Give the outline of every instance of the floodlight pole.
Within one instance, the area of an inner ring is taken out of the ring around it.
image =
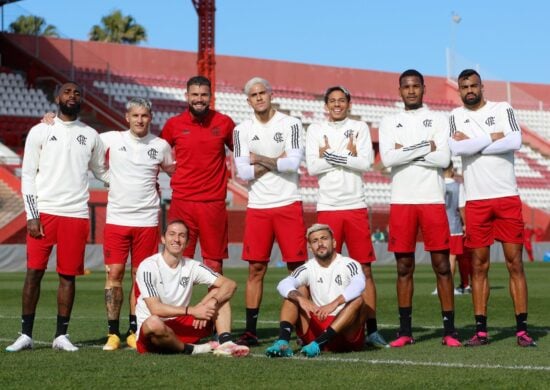
[[[198,46],[198,51],[197,66],[198,74],[207,77],[211,83],[211,98],[210,107],[215,109],[215,89],[216,85],[215,68],[215,0],[191,0],[199,17]]]

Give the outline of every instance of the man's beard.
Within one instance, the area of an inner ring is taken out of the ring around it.
[[[192,105],[189,105],[189,110],[193,116],[198,117],[202,117],[206,116],[209,111],[209,107],[208,106],[203,109],[204,110],[199,111],[195,110]]]
[[[329,259],[332,258],[334,251],[334,249],[331,250],[327,249],[326,253],[322,255],[316,254],[317,259],[324,261]]]
[[[481,95],[474,95],[474,97],[470,97],[466,96],[462,99],[463,103],[468,106],[474,106],[480,103],[481,99],[482,99]]]
[[[59,102],[59,108],[62,114],[69,116],[75,116],[79,113],[81,108],[81,104],[80,103],[76,103],[71,106],[69,106],[64,103]]]
[[[415,110],[421,108],[423,104],[422,102],[418,102],[420,103],[406,104],[405,102],[405,108],[408,110]]]

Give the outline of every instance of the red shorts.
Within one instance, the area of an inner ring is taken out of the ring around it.
[[[27,234],[27,266],[29,269],[44,270],[47,268],[48,260],[54,245],[57,245],[57,264],[56,269],[57,273],[64,275],[82,275],[84,272],[84,262],[85,250],[89,232],[89,220],[85,218],[80,218],[60,216],[41,213],[40,220],[44,229],[44,236],[40,238],[33,238]]]
[[[418,229],[420,227],[424,240],[424,247],[426,251],[436,251],[449,249],[449,240],[450,234],[446,211],[444,204],[390,204],[389,239],[388,250],[392,252],[401,253],[410,253],[415,252]]]
[[[198,202],[192,201],[188,201],[172,198],[171,205],[169,211],[169,221],[178,219],[183,221],[186,225],[189,231],[188,245],[183,254],[186,257],[193,258],[195,254],[195,249],[198,239],[200,243],[202,257],[208,259],[219,260],[228,258],[228,218],[225,201]]]
[[[245,230],[243,240],[243,260],[250,261],[269,261],[274,240],[276,238],[282,254],[283,261],[288,262],[301,262],[307,260],[308,256],[305,237],[306,231],[303,217],[302,202],[296,202],[286,206],[264,209],[247,208],[245,219]]]
[[[350,336],[337,335],[328,343],[321,348],[325,351],[341,352],[360,351],[364,349],[364,327],[359,327],[356,333]],[[313,341],[332,324],[336,316],[329,316],[323,321],[319,320],[316,316],[312,315],[309,324],[309,328],[304,334],[300,328],[296,330],[298,336],[302,341],[305,346]]]
[[[450,252],[451,255],[462,255],[464,251],[464,236],[462,235],[451,235],[450,238],[449,242]]]
[[[195,329],[193,326],[194,317],[190,315],[185,316],[185,315],[164,321],[164,324],[173,330],[177,338],[184,343],[194,344],[203,338],[211,336],[213,332],[213,324],[211,323],[207,324],[207,326],[201,329]],[[140,329],[137,342],[137,351],[140,353],[161,353],[166,352],[151,343],[143,334],[142,329]]]
[[[343,245],[345,242],[349,256],[360,263],[368,263],[376,261],[375,252],[372,243],[367,209],[352,209],[354,210],[320,211],[317,214],[317,222],[329,225],[333,231],[337,243],[336,248],[337,252],[341,253]]]
[[[465,246],[472,248],[479,248],[489,246],[496,240],[507,243],[523,244],[524,240],[524,226],[522,214],[522,205],[519,196],[511,196],[491,199],[467,201],[465,209],[466,227],[466,235]]]
[[[126,264],[129,255],[131,252],[131,263],[133,268],[137,268],[142,260],[157,253],[159,244],[159,231],[157,226],[153,227],[135,227],[110,224],[106,224],[104,228],[104,243],[103,247],[105,264]]]

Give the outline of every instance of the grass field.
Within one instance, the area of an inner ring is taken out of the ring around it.
[[[493,264],[491,271],[491,298],[489,308],[489,330],[491,341],[490,346],[475,348],[449,348],[441,346],[441,316],[437,297],[430,295],[436,284],[430,266],[417,266],[413,318],[413,326],[417,344],[401,349],[369,350],[357,353],[341,354],[324,353],[318,358],[267,359],[262,353],[278,334],[278,312],[281,301],[274,288],[286,271],[279,268],[270,269],[267,277],[263,304],[259,322],[262,345],[253,349],[251,358],[236,359],[207,356],[174,356],[138,355],[128,349],[104,353],[101,348],[107,330],[103,304],[103,275],[99,271],[79,278],[77,284],[77,297],[69,331],[71,339],[82,348],[76,354],[50,350],[55,327],[57,275],[49,273],[45,277],[34,330],[35,350],[18,353],[4,353],[4,348],[13,341],[20,329],[20,294],[24,275],[20,273],[0,273],[0,388],[155,388],[163,386],[178,388],[256,388],[279,389],[302,388],[312,389],[329,388],[407,388],[411,389],[470,388],[550,389],[550,344],[548,340],[549,321],[550,263],[525,263],[529,286],[529,320],[530,332],[540,345],[536,348],[523,349],[516,346],[513,310],[508,291],[507,272],[503,264]],[[395,269],[390,266],[379,266],[374,268],[378,291],[378,320],[381,333],[389,340],[394,337],[398,322],[395,289]],[[472,299],[468,296],[456,296],[456,323],[462,340],[472,335],[473,328]],[[244,288],[246,269],[227,269],[226,275],[236,280],[240,287],[233,303],[235,335],[244,328]],[[123,329],[127,323],[127,314],[122,319]]]

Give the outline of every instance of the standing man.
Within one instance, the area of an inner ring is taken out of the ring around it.
[[[106,268],[105,301],[108,323],[108,339],[102,350],[112,351],[120,347],[120,337],[119,320],[123,297],[122,283],[129,254],[131,254],[131,274],[133,286],[137,269],[142,260],[158,252],[159,236],[159,209],[160,201],[157,185],[158,174],[160,169],[172,174],[175,167],[170,146],[166,141],[149,133],[149,127],[152,120],[151,101],[141,98],[131,98],[126,105],[126,120],[129,125],[129,130],[104,132],[100,136],[107,152],[110,170],[110,187],[108,199],[106,223],[104,230],[104,259]],[[128,331],[126,335],[126,344],[135,350],[137,326],[135,311],[135,295],[132,287],[129,297],[130,314]]]
[[[187,242],[187,228],[182,221],[177,220],[168,223],[166,230],[162,237],[164,248],[162,252],[148,258],[141,263],[137,271],[137,303],[136,310],[138,322],[138,332],[137,349],[139,353],[173,353],[194,354],[205,353],[213,351],[215,355],[230,356],[245,356],[249,354],[249,348],[235,344],[231,339],[231,310],[229,301],[236,291],[237,286],[235,282],[214,272],[200,262],[182,256]],[[195,305],[190,305],[194,285],[198,284],[207,285],[210,289],[203,299]],[[200,339],[211,336],[213,332],[213,324],[215,324],[219,342],[211,342],[204,344],[195,345]]]
[[[522,142],[521,130],[516,120],[512,107],[506,102],[491,102],[484,99],[482,82],[479,73],[471,68],[461,72],[458,78],[458,90],[464,106],[453,110],[450,119],[451,134],[450,145],[453,154],[462,156],[462,160],[466,198],[466,246],[473,248],[472,269],[472,295],[476,325],[476,334],[464,345],[471,346],[488,345],[487,320],[487,306],[489,295],[488,271],[490,264],[490,245],[496,240],[501,242],[510,278],[510,293],[514,304],[517,344],[523,347],[537,346],[527,332],[527,284],[523,268],[522,258],[524,227],[522,216],[522,206],[517,187],[514,169],[514,151],[519,150]]]
[[[234,140],[235,150],[234,154],[238,177],[249,182],[249,197],[243,242],[243,260],[249,261],[249,272],[246,287],[246,331],[236,343],[244,345],[258,345],[257,320],[263,293],[263,280],[267,270],[274,239],[276,238],[289,271],[293,270],[307,260],[307,253],[301,196],[298,191],[298,169],[303,156],[303,131],[301,122],[297,119],[276,111],[271,105],[272,89],[267,80],[255,76],[245,84],[244,90],[249,104],[254,110],[253,116],[239,125],[235,130]]]
[[[365,277],[358,262],[350,258],[344,257],[337,253],[335,249],[337,244],[330,226],[322,224],[314,224],[307,230],[307,240],[314,257],[297,269],[278,284],[278,291],[285,298],[281,310],[279,339],[265,351],[268,357],[289,357],[294,355],[289,343],[293,328],[296,327],[298,336],[305,345],[300,352],[307,357],[317,357],[320,353],[321,349],[342,352],[358,351],[363,349],[364,341],[364,331],[367,308],[364,297],[365,285]],[[308,290],[309,296],[302,294]]]
[[[188,110],[177,116],[170,118],[166,123],[160,136],[168,142],[175,150],[177,165],[171,181],[171,186],[173,191],[169,219],[183,219],[189,230],[189,242],[184,255],[193,258],[197,241],[199,239],[204,263],[215,271],[221,273],[223,267],[222,260],[228,257],[228,233],[226,204],[227,184],[226,148],[233,149],[233,136],[234,122],[227,116],[210,109],[211,89],[210,81],[202,76],[196,76],[189,79],[185,96],[189,106]]]
[[[379,131],[381,159],[385,167],[391,168],[391,196],[388,250],[394,252],[397,264],[397,286],[400,326],[397,339],[390,343],[390,347],[402,347],[415,342],[412,333],[412,299],[414,287],[414,279],[416,237],[420,228],[424,239],[424,249],[430,252],[432,266],[437,278],[437,286],[441,306],[444,330],[442,344],[452,347],[460,346],[454,324],[454,288],[449,262],[449,227],[444,202],[445,186],[442,171],[449,163],[450,157],[448,142],[448,120],[442,115],[431,111],[423,106],[423,96],[425,91],[424,78],[418,71],[411,69],[402,73],[399,78],[399,92],[405,107],[401,113],[385,117],[381,122]]]
[[[33,127],[27,136],[22,167],[22,191],[27,217],[27,271],[22,294],[22,325],[21,336],[12,344],[7,347],[6,351],[13,352],[33,348],[32,334],[36,309],[40,294],[41,283],[53,246],[57,244],[57,273],[59,274],[57,325],[52,348],[67,351],[77,351],[78,347],[72,344],[67,335],[67,331],[75,295],[75,276],[83,274],[85,248],[89,232],[88,189],[88,168],[99,180],[108,181],[104,165],[105,150],[97,132],[77,119],[81,104],[81,87],[73,82],[67,82],[60,87],[56,93],[55,101],[59,108],[53,126],[41,123]]]
[[[386,347],[387,343],[377,331],[376,310],[376,288],[372,273],[371,263],[375,261],[375,253],[372,243],[362,174],[372,166],[373,152],[369,128],[366,123],[347,118],[351,105],[351,95],[344,86],[335,86],[327,89],[324,96],[325,108],[328,114],[329,121],[310,125],[306,134],[306,158],[309,175],[318,176],[319,186],[317,208],[317,222],[331,226],[334,233],[337,253],[341,253],[345,241],[350,257],[361,263],[366,279],[366,291],[368,316],[367,323],[367,343],[376,347]]]

